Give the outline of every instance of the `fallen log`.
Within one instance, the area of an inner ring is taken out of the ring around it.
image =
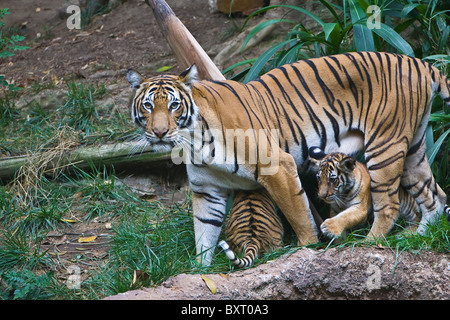
[[[144,163],[154,162],[162,160],[167,160],[171,158],[171,154],[167,153],[155,152],[150,148],[136,151],[137,147],[135,143],[130,142],[109,144],[98,146],[84,147],[71,150],[64,152],[58,159],[58,161],[49,161],[46,165],[45,171],[51,171],[58,168],[63,168],[68,171],[76,167],[82,169],[86,169],[93,165],[97,166],[106,165],[115,165]],[[32,160],[32,155],[19,156],[0,158],[0,179],[5,179],[12,178],[21,167],[29,165]]]

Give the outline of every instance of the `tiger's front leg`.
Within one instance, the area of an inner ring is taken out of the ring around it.
[[[353,206],[347,209],[332,217],[327,219],[322,223],[321,228],[322,232],[329,238],[337,237],[341,236],[343,232],[352,227],[362,223],[367,219],[368,209],[367,205],[359,205],[357,206]]]
[[[258,182],[265,187],[282,212],[297,235],[299,245],[305,245],[318,242],[318,233],[305,191],[302,187],[298,174],[296,165],[294,160],[290,154],[286,153],[280,149],[279,154],[279,165],[276,173],[258,176]]]
[[[216,187],[202,187],[200,188],[191,184],[192,194],[192,201],[195,237],[197,259],[202,265],[207,266],[211,264],[215,248],[221,231],[222,225],[226,211],[226,204],[228,197],[228,193]]]

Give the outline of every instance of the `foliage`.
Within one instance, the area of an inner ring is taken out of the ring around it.
[[[8,271],[1,275],[4,287],[0,295],[0,299],[25,300],[34,300],[38,299],[40,300],[52,298],[52,294],[47,289],[50,285],[54,283],[53,273],[51,272],[40,275],[35,274],[29,270],[25,270],[21,272],[15,271]]]
[[[10,30],[6,27],[4,22],[2,21],[4,17],[10,13],[8,8],[0,8],[0,61],[4,58],[9,57],[14,55],[14,51],[24,50],[28,48],[27,46],[22,46],[17,44],[25,39],[25,37],[20,35],[15,34],[11,34]],[[5,79],[4,75],[0,75],[0,86],[6,87],[11,91],[15,91],[20,90],[20,88],[10,83]]]
[[[291,29],[287,34],[285,40],[273,46],[255,60],[248,60],[245,64],[254,64],[232,79],[247,82],[276,67],[299,60],[352,51],[383,51],[403,53],[407,55],[438,60],[444,62],[450,60],[448,38],[450,27],[446,22],[448,15],[443,5],[436,0],[427,0],[411,3],[403,3],[403,1],[389,1],[343,0],[342,6],[325,0],[320,0],[323,10],[327,12],[329,22],[325,22],[322,18],[311,12],[300,7],[288,5],[275,5],[266,7],[256,11],[248,17],[244,26],[255,16],[264,12],[278,8],[283,8],[299,12],[311,19],[314,23],[307,27],[301,22],[291,21],[283,18],[264,21],[252,29],[243,43],[243,49],[252,37],[259,32],[273,24],[285,23],[293,25]],[[413,29],[415,39],[424,39],[415,44],[406,41],[407,33]],[[244,64],[239,63],[226,69],[226,73]],[[401,33],[406,35],[402,37]]]

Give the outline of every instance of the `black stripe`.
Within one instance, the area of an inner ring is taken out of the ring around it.
[[[295,73],[297,77],[300,81],[302,85],[305,89],[306,91],[316,104],[318,104],[318,102],[315,98],[308,86],[307,82],[303,77],[297,67],[297,64],[293,64],[295,65],[291,65],[291,66]]]
[[[359,105],[358,94],[358,90],[352,78],[348,73],[345,67],[343,67],[344,74],[345,74],[351,91],[355,100],[356,106],[358,109]]]
[[[393,156],[389,158],[368,167],[368,170],[372,170],[370,171],[382,169],[394,163],[399,160],[403,159],[404,157],[404,152],[402,151],[400,151]]]
[[[316,77],[316,79],[320,86],[325,96],[329,106],[332,106],[334,102],[335,99],[333,94],[332,92],[326,85],[320,76],[318,71],[314,63],[310,60],[304,60],[311,68],[314,72]]]
[[[324,108],[323,109],[325,113],[329,119],[332,125],[333,130],[335,138],[335,141],[337,144],[339,148],[341,144],[340,145],[339,137],[340,131],[339,126],[335,118]]]
[[[344,89],[345,89],[345,87],[338,73],[334,68],[327,60],[326,58],[324,59],[325,63],[326,63],[333,74],[335,78],[338,82],[340,86]]]
[[[201,218],[197,216],[194,217],[203,223],[212,225],[217,227],[221,227],[222,225],[222,221],[211,219],[207,219]]]

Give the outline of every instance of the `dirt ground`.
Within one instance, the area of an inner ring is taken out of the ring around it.
[[[2,7],[10,8],[11,14],[4,19],[7,25],[19,28],[26,37],[30,49],[17,53],[14,57],[3,62],[1,74],[6,74],[6,78],[14,80],[16,85],[25,87],[31,82],[57,81],[63,77],[90,78],[107,78],[113,75],[123,76],[123,71],[129,68],[140,70],[149,76],[156,74],[157,69],[164,66],[174,66],[171,72],[181,72],[165,40],[162,36],[149,6],[142,0],[129,0],[119,5],[108,13],[94,17],[88,27],[80,30],[67,29],[65,9],[68,4],[66,0],[42,0],[30,2],[25,0],[2,1]],[[230,19],[222,13],[210,13],[206,0],[187,1],[183,0],[168,0],[167,2],[176,14],[208,53],[212,56],[216,53],[221,43],[243,23],[243,17]]]

